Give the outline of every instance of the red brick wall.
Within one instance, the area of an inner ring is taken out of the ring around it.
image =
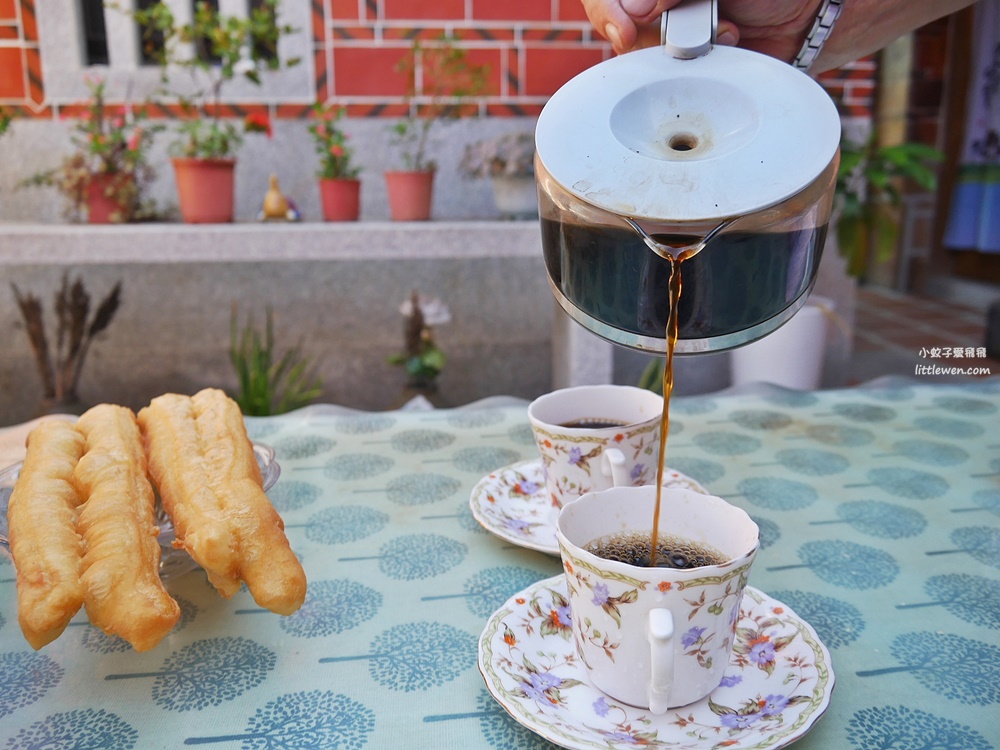
[[[431,47],[442,32],[456,37],[473,62],[489,65],[489,93],[476,101],[481,113],[490,116],[537,115],[551,93],[572,76],[612,55],[610,48],[589,24],[578,0],[337,0],[310,0],[317,100],[345,104],[352,116],[397,117],[405,110],[407,82],[395,65],[406,55],[414,38]],[[53,116],[53,108],[47,106],[38,49],[37,27],[32,0],[0,0],[0,104],[22,116]],[[870,115],[876,75],[874,58],[869,58],[824,75],[819,79],[843,105],[845,115]],[[280,117],[302,117],[307,107],[282,105],[272,109]],[[232,111],[244,112],[251,108],[242,106]]]

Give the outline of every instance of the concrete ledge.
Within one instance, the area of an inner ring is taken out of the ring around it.
[[[235,388],[235,376],[228,358],[230,311],[235,303],[242,317],[251,310],[260,324],[269,305],[274,311],[276,332],[284,348],[301,342],[307,355],[320,363],[325,386],[324,401],[367,410],[398,406],[404,374],[385,359],[402,347],[403,319],[397,308],[413,289],[445,300],[454,319],[436,332],[449,361],[441,383],[444,400],[457,405],[500,394],[530,399],[552,387],[553,330],[557,314],[544,271],[537,222],[481,222],[244,224],[200,226],[160,224],[103,227],[4,225],[0,237],[0,277],[40,296],[51,314],[51,300],[64,272],[81,277],[94,300],[102,298],[117,280],[123,280],[123,303],[114,321],[91,349],[79,389],[84,402],[114,401],[137,408],[164,391],[189,392],[207,385]],[[34,417],[42,390],[11,289],[5,283],[0,290],[0,320],[4,355],[0,360],[0,426]]]

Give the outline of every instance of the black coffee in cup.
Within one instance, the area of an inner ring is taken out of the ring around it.
[[[560,427],[580,429],[603,429],[627,426],[629,422],[622,420],[594,417],[583,417],[560,423]]]
[[[729,557],[710,546],[674,536],[659,535],[658,539],[656,560],[652,561],[650,556],[651,536],[649,532],[632,531],[619,533],[599,538],[585,545],[585,550],[603,559],[619,562],[638,567],[657,567],[679,569],[686,569],[723,564]]]

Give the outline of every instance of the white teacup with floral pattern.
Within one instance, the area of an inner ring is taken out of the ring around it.
[[[560,389],[537,398],[528,406],[528,416],[540,455],[547,491],[555,506],[560,507],[584,494],[619,486],[638,486],[655,483],[659,444],[659,428],[663,404],[662,397],[646,389],[617,385],[591,385]],[[594,426],[603,423],[611,426]]]
[[[659,533],[714,548],[726,559],[721,564],[685,569],[637,566],[604,559],[584,549],[593,542],[619,533],[638,532],[650,536],[655,504],[656,486],[614,488],[586,495],[562,507],[557,520],[557,534],[568,587],[574,639],[585,670],[593,685],[618,701],[659,713],[703,699],[721,683],[733,646],[741,599],[759,544],[759,529],[745,512],[719,498],[681,489],[663,489]]]

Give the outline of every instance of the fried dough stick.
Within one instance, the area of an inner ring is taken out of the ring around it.
[[[237,545],[220,500],[209,484],[191,398],[177,394],[167,394],[154,398],[137,416],[144,439],[150,475],[159,492],[164,508],[172,520],[177,535],[173,546],[185,550],[205,570],[209,580],[223,597],[231,597],[241,586]]]
[[[290,615],[303,604],[307,586],[305,574],[286,537],[282,520],[263,491],[261,475],[239,406],[222,391],[215,389],[205,389],[194,395],[192,401],[211,487],[223,504],[240,552],[240,576],[259,605],[278,614]]]
[[[180,615],[179,606],[165,590],[159,575],[160,548],[157,539],[159,529],[155,521],[153,491],[147,476],[146,461],[139,430],[132,411],[122,406],[102,404],[85,412],[76,424],[86,440],[86,449],[75,470],[76,484],[87,498],[80,511],[78,525],[85,547],[83,562],[84,603],[91,623],[108,633],[122,637],[138,651],[151,650],[173,628]]]
[[[74,469],[84,450],[84,438],[71,423],[63,420],[41,421],[28,435],[26,456],[8,504],[10,549],[16,568],[19,623],[27,641],[36,650],[56,639],[83,604],[84,590],[80,577],[83,543],[76,529],[77,508],[82,500],[73,482]]]

